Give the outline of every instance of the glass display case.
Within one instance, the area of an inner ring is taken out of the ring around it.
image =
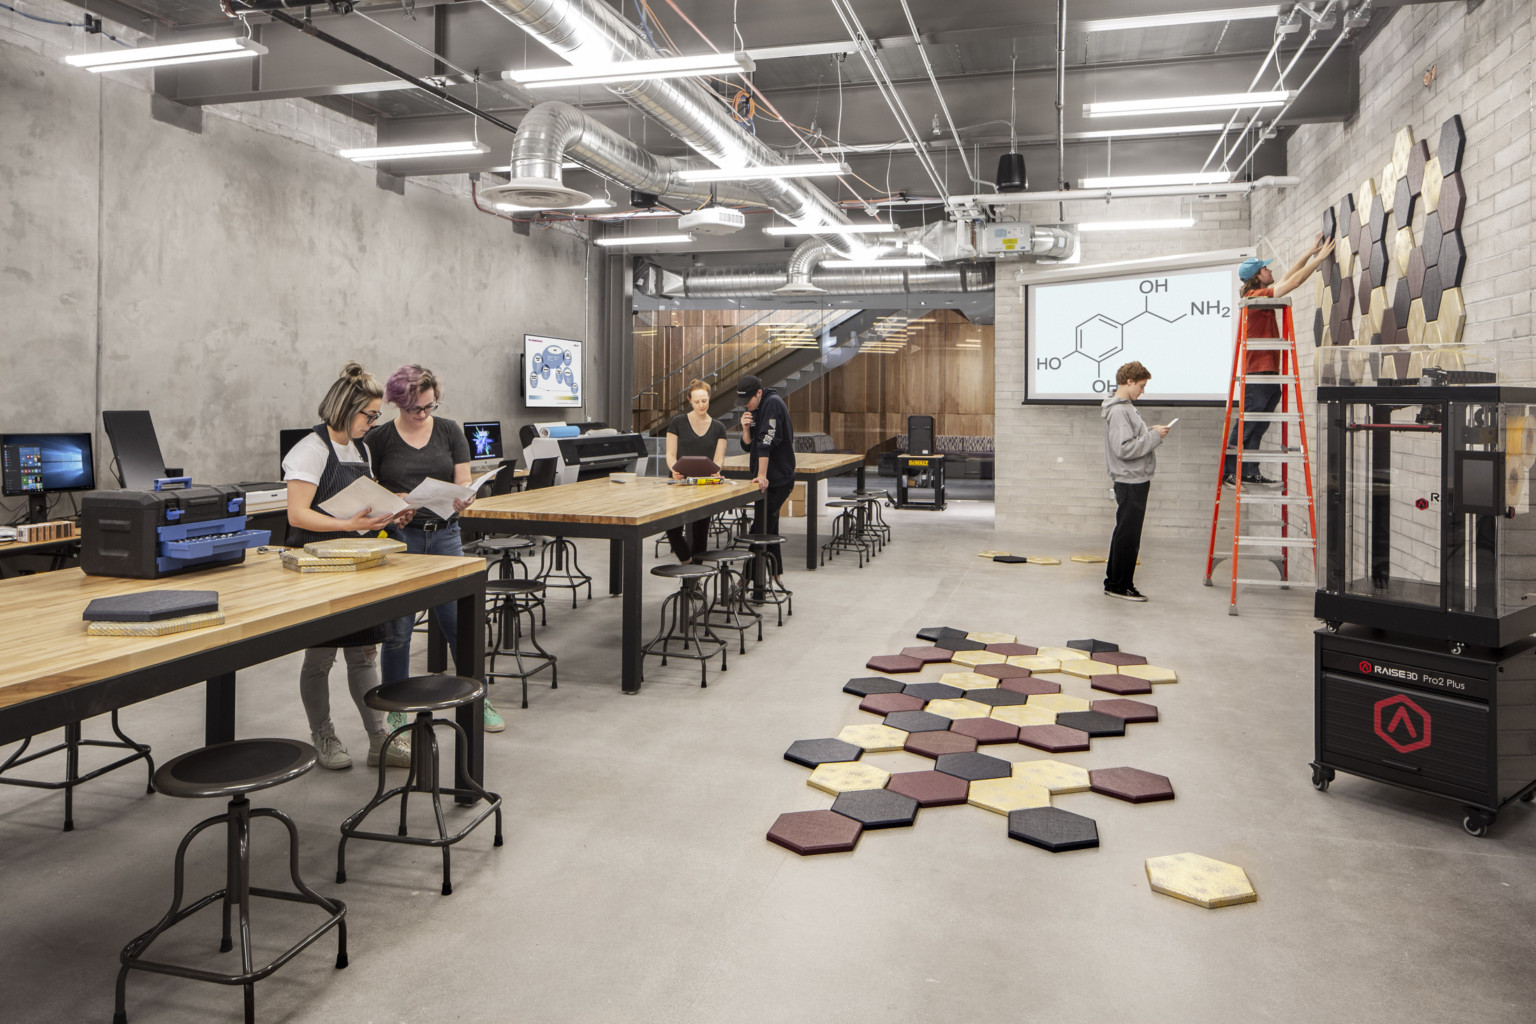
[[[1315,612],[1332,630],[1347,622],[1448,642],[1454,651],[1466,644],[1498,649],[1536,632],[1536,520],[1531,507],[1531,478],[1536,460],[1536,387],[1418,384],[1392,387],[1339,386],[1318,388],[1326,452],[1325,573],[1315,600]]]

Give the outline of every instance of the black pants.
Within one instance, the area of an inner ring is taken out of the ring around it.
[[[792,479],[781,484],[770,484],[763,496],[754,506],[754,514],[751,532],[755,534],[778,534],[780,508],[793,489],[794,483]],[[768,556],[772,574],[780,575],[783,569],[780,545],[775,544],[768,547]]]
[[[1114,490],[1117,502],[1116,523],[1110,546],[1105,581],[1105,590],[1123,591],[1133,586],[1150,485],[1149,481],[1135,484],[1114,482]]]
[[[709,529],[710,521],[709,516],[690,523],[666,530],[666,536],[675,557],[681,562],[687,562],[708,548]]]
[[[1282,392],[1281,384],[1246,383],[1244,387],[1243,410],[1244,414],[1273,412],[1278,407]],[[1269,425],[1269,421],[1246,421],[1242,435],[1242,449],[1246,456],[1242,464],[1242,474],[1246,479],[1259,475],[1259,464],[1249,453],[1256,452]],[[1233,408],[1232,427],[1227,443],[1228,448],[1237,448],[1238,434],[1237,410]],[[1236,454],[1224,456],[1223,476],[1233,475]]]

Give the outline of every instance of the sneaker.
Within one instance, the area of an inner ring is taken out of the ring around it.
[[[1264,476],[1261,474],[1250,476],[1244,475],[1243,480],[1244,484],[1274,485],[1279,483],[1279,481]]]
[[[1224,486],[1235,486],[1236,480],[1235,474],[1225,474],[1222,481]]]
[[[390,745],[384,756],[386,764],[391,767],[411,767],[411,752],[409,740],[403,736],[397,738]],[[386,733],[371,734],[367,763],[369,767],[378,767]]]
[[[332,725],[328,723],[317,732],[312,734],[312,742],[317,752],[317,762],[320,767],[330,770],[341,770],[351,767],[353,762],[348,752],[336,736]]]
[[[388,731],[392,732],[397,729],[405,727],[407,723],[407,719],[405,713],[401,712],[389,712],[386,719]]]
[[[484,702],[483,728],[485,732],[500,732],[505,730],[506,724],[503,718],[494,707],[488,696]]]
[[[1126,588],[1122,590],[1113,589],[1106,587],[1104,590],[1104,595],[1130,601],[1139,602],[1144,602],[1148,600],[1133,587]]]

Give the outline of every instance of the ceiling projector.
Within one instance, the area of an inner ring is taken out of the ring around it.
[[[745,227],[745,216],[741,211],[719,206],[709,206],[682,216],[676,221],[679,231],[699,233],[710,235],[724,235],[736,232]]]

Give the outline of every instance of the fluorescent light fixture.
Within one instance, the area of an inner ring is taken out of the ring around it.
[[[791,178],[847,174],[850,170],[844,163],[819,163],[796,163],[768,166],[750,166],[742,165],[720,168],[682,170],[677,174],[680,181],[690,182],[728,181],[742,179]]]
[[[803,227],[791,225],[779,225],[769,226],[762,229],[764,234],[778,236],[789,236],[831,234],[840,235],[875,234],[894,232],[898,226],[889,223],[873,222],[860,224],[839,224],[816,227]]]
[[[851,54],[858,51],[858,45],[848,40],[839,41],[752,48],[746,52],[754,61],[823,55]]]
[[[755,63],[745,51],[733,53],[708,54],[563,67],[504,71],[502,77],[531,89],[564,87],[573,85],[602,84],[642,80],[654,80],[755,71]]]
[[[467,156],[490,153],[490,147],[475,140],[458,140],[454,141],[339,150],[338,155],[359,162],[368,162],[452,156]]]
[[[680,215],[676,212],[664,210],[633,210],[619,213],[594,215],[592,219],[603,220],[621,220],[642,219],[675,218]]]
[[[65,56],[65,63],[98,73],[103,72],[189,63],[254,57],[269,53],[267,48],[244,37],[233,37]]]
[[[927,265],[927,261],[919,257],[896,257],[894,258],[847,259],[826,260],[822,265],[827,266],[871,268],[897,268],[922,267]]]
[[[578,206],[557,208],[552,211],[547,207],[532,207],[503,202],[493,202],[489,204],[496,210],[507,212],[557,212],[573,210],[600,209],[610,208],[614,205],[612,201],[604,197],[598,197]]]
[[[1164,174],[1086,178],[1080,180],[1079,187],[1083,189],[1128,188],[1173,185],[1217,185],[1230,183],[1232,176],[1229,171],[1199,173],[1193,172]]]
[[[1084,32],[1097,32],[1133,30],[1191,24],[1274,18],[1279,15],[1279,5],[1260,6],[1171,13],[1164,14],[1083,21],[1080,26]]]
[[[685,243],[694,241],[692,234],[658,234],[646,236],[631,236],[595,239],[595,245],[609,247],[616,247],[640,245]]]
[[[1083,140],[1129,138],[1161,136],[1183,134],[1206,134],[1219,132],[1226,126],[1220,122],[1207,124],[1184,125],[1146,128],[1127,128],[1068,133],[1066,138],[1070,140]]]
[[[1083,108],[1084,116],[1091,117],[1116,116],[1234,109],[1271,106],[1282,104],[1290,98],[1290,93],[1285,90],[1222,94],[1086,103]]]
[[[1125,221],[1111,221],[1080,223],[1078,229],[1080,233],[1116,231],[1122,231],[1191,228],[1196,221],[1191,217],[1185,218],[1156,219]]]

